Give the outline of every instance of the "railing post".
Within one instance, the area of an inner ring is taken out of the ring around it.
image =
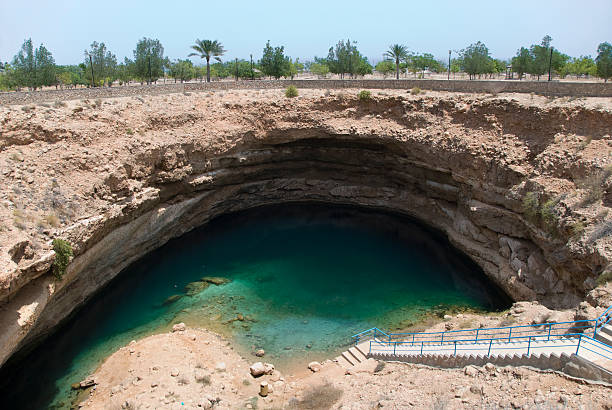
[[[509,330],[508,343],[510,343],[512,331],[512,327],[510,327]]]
[[[396,355],[396,352],[397,342],[394,342],[393,347],[394,345],[393,354]]]
[[[369,344],[369,352],[371,355],[372,351],[372,341],[370,341]]]
[[[548,339],[547,339],[549,342],[551,333],[552,325],[553,324],[549,324]]]
[[[476,330],[476,335],[475,342],[479,341],[478,340],[479,329]]]
[[[490,339],[490,342],[488,352],[488,356],[490,356],[491,348],[493,339]]]
[[[442,333],[441,336],[441,346],[443,344],[444,338],[444,333]]]
[[[528,344],[527,354],[529,357],[530,353],[530,346],[532,337],[530,335],[529,337]]]
[[[414,344],[415,338],[415,334],[413,334],[412,343],[412,347]]]
[[[456,356],[456,352],[457,346],[456,348],[457,343],[458,342],[454,341],[454,356]]]
[[[424,354],[423,353],[423,344],[424,342],[421,343],[421,348],[420,355]]]
[[[579,338],[577,346],[576,353],[574,354],[578,355],[580,346],[580,342],[581,342],[582,335],[580,335]]]

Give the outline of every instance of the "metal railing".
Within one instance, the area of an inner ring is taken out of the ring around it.
[[[487,356],[491,354],[492,349],[496,351],[504,350],[525,351],[527,355],[542,348],[561,348],[576,347],[576,355],[582,349],[604,358],[612,360],[612,348],[595,339],[600,328],[612,320],[612,305],[605,312],[596,319],[488,328],[478,328],[437,332],[405,333],[387,333],[375,327],[353,335],[355,345],[365,340],[369,340],[369,354],[373,348],[379,353],[407,354],[406,353],[423,355],[433,351],[439,354],[447,354],[470,350],[475,352],[486,351]]]

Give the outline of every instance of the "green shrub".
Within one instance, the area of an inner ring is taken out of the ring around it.
[[[421,89],[419,87],[415,87],[411,89],[410,94],[413,95],[419,95],[421,93]]]
[[[289,98],[297,97],[298,95],[298,91],[296,87],[292,85],[291,85],[286,89],[285,94],[285,96]]]
[[[55,277],[59,280],[61,280],[66,271],[70,259],[73,255],[72,247],[67,241],[60,239],[54,239],[52,243],[55,254],[55,258],[52,267],[53,273]]]
[[[602,286],[612,281],[612,270],[607,270],[600,274],[596,281],[597,286]]]
[[[527,218],[529,220],[534,224],[537,220],[539,212],[539,195],[534,192],[527,192],[523,199],[523,212]]]
[[[543,204],[540,210],[540,215],[545,228],[549,233],[553,233],[557,230],[558,220],[558,216],[554,208],[558,204],[559,200],[557,199],[550,199]]]
[[[361,101],[369,101],[371,98],[371,92],[367,90],[363,90],[359,92],[358,96]]]

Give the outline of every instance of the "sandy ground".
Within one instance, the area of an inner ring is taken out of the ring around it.
[[[293,374],[283,375],[277,370],[256,378],[251,375],[249,368],[254,362],[265,362],[267,357],[240,357],[228,341],[206,330],[187,328],[134,341],[109,357],[91,377],[97,385],[81,391],[81,407],[90,409],[127,408],[215,408],[224,409],[247,408],[343,409],[404,408],[493,408],[611,408],[611,386],[591,384],[556,373],[525,368],[485,366],[481,367],[469,366],[462,369],[439,369],[418,365],[376,362],[372,359],[348,371],[332,360],[323,361],[320,371],[312,372],[305,364]],[[542,319],[551,313],[546,308],[537,304],[523,302],[515,304],[510,311],[494,315],[460,314],[446,318],[431,329],[442,327],[458,328],[464,323],[497,325],[511,317],[518,323],[529,323]],[[265,397],[259,395],[261,382],[266,382],[271,392]],[[565,313],[558,311],[553,319],[562,319]]]

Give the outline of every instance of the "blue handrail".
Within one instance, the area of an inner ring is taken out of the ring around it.
[[[424,351],[428,351],[426,347],[434,345],[438,346],[438,350],[445,346],[452,346],[455,356],[457,351],[466,350],[461,348],[462,345],[470,344],[475,345],[486,344],[488,348],[487,354],[490,354],[494,342],[506,343],[510,345],[514,342],[528,342],[527,355],[533,350],[547,346],[532,346],[531,342],[556,340],[565,338],[571,344],[554,345],[558,347],[576,346],[576,355],[582,349],[590,351],[603,357],[612,360],[612,348],[595,339],[598,329],[612,320],[612,305],[604,313],[595,319],[525,325],[484,328],[478,328],[432,332],[387,333],[375,327],[353,335],[356,345],[366,335],[370,335],[372,339],[369,344],[370,352],[373,346],[384,346],[393,347],[394,355],[399,346],[408,346],[420,348],[420,355]],[[495,349],[509,350],[516,349],[524,349],[524,347],[505,347],[495,346]]]

